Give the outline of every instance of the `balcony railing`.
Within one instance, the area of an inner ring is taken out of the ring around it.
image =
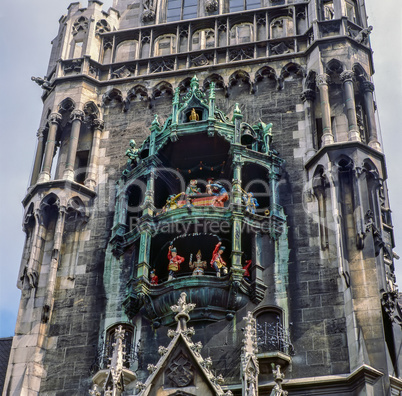
[[[290,339],[289,331],[278,321],[276,322],[267,322],[257,323],[257,344],[259,353],[274,352],[279,351],[284,353],[288,355],[293,355],[294,349]]]

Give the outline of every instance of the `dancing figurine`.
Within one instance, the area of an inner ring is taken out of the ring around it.
[[[214,184],[209,184],[206,186],[207,190],[208,193],[212,193],[215,196],[212,202],[211,206],[223,207],[224,206],[224,202],[226,202],[229,198],[228,194],[226,190],[221,184],[217,183],[212,183]]]
[[[155,270],[151,270],[150,275],[150,281],[151,285],[158,285],[158,276],[156,275]]]
[[[243,275],[244,280],[248,282],[249,284],[251,281],[250,274],[249,270],[252,264],[252,260],[246,260],[245,263],[245,265],[241,268],[245,271]]]
[[[222,246],[221,247],[222,242],[218,242],[218,244],[216,245],[212,255],[212,258],[210,263],[216,272],[216,277],[221,277],[221,271],[224,276],[228,273],[226,262],[222,259],[222,255],[226,247]]]
[[[249,193],[243,194],[243,200],[246,206],[246,211],[250,213],[255,214],[256,212],[256,207],[260,206],[259,205],[257,201],[252,192],[247,192]]]
[[[197,260],[193,262],[192,259],[192,255],[191,253],[189,264],[189,268],[194,270],[192,274],[193,276],[204,275],[204,270],[206,267],[207,266],[207,262],[205,261],[201,261],[202,255],[201,256],[201,251],[199,250],[196,255],[196,258]]]
[[[168,254],[167,256],[169,261],[168,268],[169,273],[168,280],[171,280],[175,278],[176,274],[180,269],[180,264],[184,262],[185,259],[177,254],[177,249],[175,248],[171,245],[169,248]]]

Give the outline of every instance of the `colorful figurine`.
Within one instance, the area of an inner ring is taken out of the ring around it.
[[[222,207],[224,206],[224,202],[226,202],[229,198],[228,194],[226,190],[221,184],[217,183],[213,183],[206,186],[207,187],[207,191],[208,193],[212,193],[212,195],[216,196],[212,202],[211,206],[215,206]]]
[[[170,195],[167,200],[165,205],[162,211],[163,213],[168,211],[173,210],[178,208],[178,204],[177,202],[183,193],[180,193],[176,195]]]
[[[226,247],[222,246],[221,247],[222,242],[218,242],[218,244],[216,245],[212,255],[212,258],[210,263],[216,272],[216,277],[221,277],[221,271],[224,276],[228,273],[226,262],[222,259],[222,255]]]
[[[244,280],[246,280],[249,284],[251,281],[250,274],[249,270],[251,266],[252,262],[252,260],[246,260],[245,263],[246,264],[242,267],[245,272],[244,272],[243,276]]]
[[[204,275],[204,269],[206,268],[207,264],[207,262],[205,261],[201,261],[202,255],[201,256],[201,251],[199,250],[196,255],[196,257],[197,261],[192,262],[192,255],[191,253],[189,264],[189,268],[194,270],[193,271],[192,276]]]
[[[158,276],[156,275],[155,270],[151,270],[150,275],[150,281],[151,285],[158,285]]]
[[[243,200],[246,206],[246,211],[250,213],[255,214],[256,212],[256,207],[260,206],[259,205],[257,201],[252,192],[247,192],[249,193],[243,194]]]
[[[196,179],[192,179],[191,181],[190,179],[190,183],[186,189],[186,192],[185,190],[186,195],[190,195],[199,194],[201,193],[201,191],[197,186],[197,181]]]
[[[171,280],[175,278],[175,274],[180,270],[180,264],[184,262],[185,259],[177,254],[177,249],[175,248],[171,245],[169,248],[168,254],[167,256],[169,261],[168,268],[169,273],[168,280]]]

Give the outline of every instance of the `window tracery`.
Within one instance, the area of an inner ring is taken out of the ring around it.
[[[176,35],[174,34],[168,34],[156,38],[154,45],[154,56],[160,56],[169,55],[175,53],[176,53]]]
[[[250,23],[241,23],[243,24],[238,24],[232,27],[230,31],[230,45],[246,43],[253,41],[254,41],[253,25]]]

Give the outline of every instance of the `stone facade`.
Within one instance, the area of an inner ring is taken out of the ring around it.
[[[190,3],[115,0],[114,7],[105,12],[100,1],[89,1],[87,9],[74,2],[62,18],[58,35],[54,41],[46,79],[32,78],[42,87],[44,105],[31,184],[23,201],[26,239],[18,282],[22,297],[3,395],[128,395],[139,394],[188,395],[213,394],[257,395],[397,395],[402,389],[400,377],[401,315],[394,273],[393,232],[387,193],[385,159],[376,133],[372,56],[363,0],[306,1],[264,0],[260,3],[227,1]],[[223,206],[183,202],[182,207],[166,210],[166,199],[182,192],[194,176],[205,189],[209,176],[222,182],[229,194]],[[217,240],[225,243],[228,273],[217,277],[209,263]],[[168,245],[173,243],[185,260],[175,279],[168,279]],[[189,269],[190,253],[196,256],[198,245],[207,263],[204,274],[196,278]],[[260,205],[252,214],[241,195],[253,191]],[[151,283],[150,270],[160,278],[157,285]],[[188,336],[188,320],[194,332],[192,342]],[[250,259],[249,277],[243,268]],[[150,385],[155,378],[160,390]]]

